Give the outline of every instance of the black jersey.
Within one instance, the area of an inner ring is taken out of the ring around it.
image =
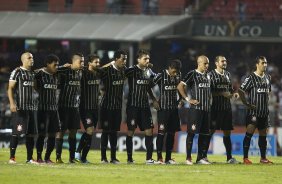
[[[211,92],[214,93],[228,92],[233,93],[234,90],[233,89],[230,74],[228,71],[224,71],[222,74],[216,71],[217,70],[213,70],[207,74],[210,76],[211,82]],[[219,95],[214,95],[212,99],[212,109],[218,111],[231,110],[231,106],[230,99],[227,98],[222,96],[223,95],[217,96]]]
[[[151,87],[150,81],[153,73],[152,73],[151,69],[145,69],[143,70],[136,65],[133,66],[125,70],[125,74],[128,79],[129,90],[127,106],[131,106],[143,108],[148,108],[149,106],[148,95],[148,91]]]
[[[18,110],[35,110],[37,107],[37,101],[36,94],[37,94],[34,89],[34,72],[26,69],[22,67],[20,67],[13,70],[10,76],[10,81],[15,81],[16,85],[14,93],[15,102]]]
[[[74,70],[68,67],[63,67],[58,69],[59,85],[60,92],[59,97],[59,107],[79,107],[80,99],[80,85],[82,74],[82,70]]]
[[[248,114],[260,117],[267,117],[269,113],[268,105],[269,97],[269,93],[271,90],[271,79],[270,75],[266,74],[265,75],[261,77],[254,73],[252,73],[248,76],[247,76],[243,83],[241,85],[240,89],[248,93],[248,102],[251,104],[255,105],[257,107],[253,110],[248,110]]]
[[[188,72],[184,78],[183,78],[182,82],[187,85],[187,87],[191,94],[191,99],[194,99],[199,101],[199,104],[197,105],[191,105],[190,109],[191,108],[207,111],[211,110],[210,109],[211,94],[210,87],[210,77],[206,74],[208,73],[201,73],[195,70],[191,70],[193,71]]]
[[[58,79],[56,74],[51,74],[46,71],[47,70],[41,69],[43,70],[39,70],[35,75],[36,84],[36,88],[39,94],[39,98],[38,109],[41,110],[56,110],[58,109],[57,92],[58,83]]]
[[[121,70],[117,69],[114,65],[111,65],[111,66],[99,69],[98,71],[99,71],[104,88],[104,93],[101,100],[101,106],[104,108],[113,110],[114,109],[121,109],[122,107],[123,93],[123,89],[125,77],[124,71],[123,69]]]
[[[80,108],[88,110],[98,109],[98,105],[99,89],[100,79],[97,72],[91,71],[86,68],[83,71],[82,75],[81,84],[81,95]]]
[[[160,92],[159,101],[161,110],[162,109],[166,109],[164,110],[170,109],[174,109],[178,108],[178,93],[177,86],[179,83],[181,79],[181,74],[179,74],[173,77],[169,75],[168,71],[167,70],[163,70],[163,71],[155,76],[153,82],[154,84],[158,84]]]

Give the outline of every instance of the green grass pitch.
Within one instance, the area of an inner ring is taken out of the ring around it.
[[[19,146],[16,154],[17,164],[13,165],[7,163],[9,156],[9,149],[0,149],[0,184],[13,183],[22,184],[26,183],[31,184],[39,184],[48,183],[53,184],[57,183],[64,184],[72,183],[81,184],[85,184],[89,183],[94,184],[112,184],[116,183],[129,184],[141,184],[156,183],[160,184],[169,183],[173,183],[177,184],[184,183],[203,183],[208,184],[213,183],[220,184],[222,183],[227,184],[231,183],[242,184],[246,183],[250,184],[255,183],[255,184],[262,183],[267,184],[282,183],[282,157],[268,157],[275,163],[272,165],[266,165],[258,164],[260,157],[250,157],[254,164],[252,165],[245,165],[241,164],[233,165],[225,164],[225,156],[218,156],[210,155],[208,160],[215,162],[213,165],[195,165],[189,166],[184,164],[185,158],[184,154],[173,153],[173,157],[179,163],[176,165],[145,165],[145,152],[135,152],[134,157],[136,164],[130,165],[126,164],[126,152],[118,152],[117,156],[122,163],[118,165],[108,164],[100,164],[100,152],[97,150],[91,150],[87,159],[93,164],[58,164],[46,165],[48,164],[33,165],[25,164],[26,154],[25,146]],[[63,150],[63,159],[66,163],[68,159],[68,150]],[[237,160],[242,160],[240,156],[236,156]],[[52,155],[52,160],[54,160],[54,151]]]

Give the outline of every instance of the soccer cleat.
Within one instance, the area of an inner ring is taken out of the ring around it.
[[[166,160],[165,164],[177,164],[175,160],[173,159],[171,159],[167,161]]]
[[[37,163],[40,164],[46,163],[41,159],[37,159]]]
[[[40,164],[36,161],[32,159],[31,160],[27,160],[26,163],[29,164],[33,164],[37,165]]]
[[[79,152],[75,152],[75,160],[81,161],[81,154]]]
[[[121,162],[119,160],[115,158],[116,159],[111,159],[110,163],[115,164],[119,164]]]
[[[53,164],[55,163],[51,160],[49,159],[44,161],[46,162],[44,163],[49,164]]]
[[[69,159],[69,163],[72,164],[81,163],[81,161],[79,160],[73,159]]]
[[[127,164],[134,164],[136,162],[132,159],[128,159],[127,162]]]
[[[265,164],[272,164],[274,163],[266,158],[263,159],[262,157],[260,160],[260,163]]]
[[[86,164],[90,164],[92,163],[87,160],[81,160],[81,163]]]
[[[229,164],[239,164],[241,163],[234,158],[230,158],[227,162]]]
[[[160,159],[157,160],[159,161],[155,161],[155,164],[165,164],[162,158]]]
[[[158,164],[155,160],[151,159],[147,160],[144,162],[149,165],[152,164]]]
[[[249,165],[253,163],[248,159],[248,158],[244,158],[243,161],[244,164]]]
[[[8,162],[10,164],[16,164],[16,162],[15,158],[10,158]]]
[[[57,158],[56,161],[57,164],[63,164],[64,163],[61,158]]]
[[[192,159],[187,159],[185,163],[187,165],[193,165]]]
[[[101,163],[104,164],[108,164],[109,163],[107,159],[101,159]]]
[[[199,160],[195,163],[203,165],[207,165],[212,164],[207,160],[209,159],[203,158]]]

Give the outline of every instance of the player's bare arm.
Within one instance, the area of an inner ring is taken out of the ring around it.
[[[17,107],[14,100],[14,90],[16,85],[16,81],[9,81],[8,90],[7,90],[10,106],[10,108],[11,112],[15,112],[17,111]]]
[[[245,92],[243,90],[239,89],[238,92],[238,93],[243,104],[246,106],[250,109],[254,109],[257,107],[255,105],[251,104],[248,103],[245,96]]]

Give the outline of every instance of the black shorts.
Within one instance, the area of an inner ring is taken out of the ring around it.
[[[158,132],[161,133],[171,132],[173,133],[177,131],[180,131],[180,122],[179,118],[178,109],[172,109],[170,110],[160,110],[157,112],[158,124]]]
[[[269,118],[270,117],[258,117],[251,115],[247,115],[246,118],[246,125],[247,127],[250,123],[251,124],[255,125],[258,129],[259,130],[261,130],[266,129],[270,127]]]
[[[11,121],[13,127],[12,130],[12,134],[20,135],[24,134],[28,135],[32,135],[37,134],[38,131],[37,126],[37,111],[27,110],[18,110],[17,112],[13,112],[12,114]]]
[[[54,134],[58,131],[59,121],[59,115],[57,110],[38,110],[37,115],[38,122],[38,130],[39,134],[45,134],[49,133],[50,134]]]
[[[106,131],[118,131],[120,130],[120,126],[122,117],[121,113],[121,109],[115,109],[111,110],[107,109],[101,107],[100,111],[100,115],[99,128]]]
[[[98,120],[98,109],[88,110],[86,110],[80,109],[80,115],[82,123],[83,123],[84,129],[86,129],[90,127],[92,127],[96,128]]]
[[[80,129],[80,120],[79,109],[77,108],[73,108],[59,107],[59,111],[58,109],[60,122],[59,124],[58,131],[63,131],[67,130]]]
[[[213,130],[233,130],[232,117],[232,112],[231,110],[219,111],[213,111],[212,109],[211,114],[211,120],[210,129]]]
[[[210,116],[210,112],[196,109],[190,108],[188,111],[188,118],[187,131],[189,132],[196,133],[209,134]]]
[[[126,111],[127,115],[127,124],[128,130],[135,130],[137,127],[138,126],[141,131],[142,131],[153,128],[154,127],[153,124],[152,117],[151,113],[150,108],[145,108],[131,107],[127,107]]]

